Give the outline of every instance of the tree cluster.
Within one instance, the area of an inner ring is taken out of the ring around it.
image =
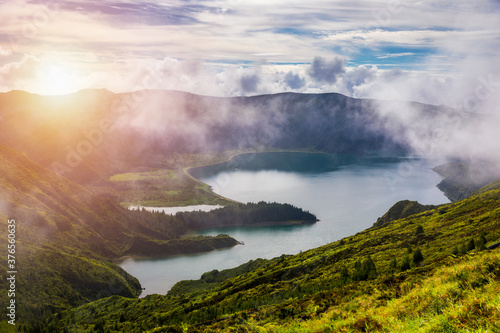
[[[183,221],[190,229],[197,229],[211,227],[236,226],[245,226],[254,225],[262,223],[295,221],[317,221],[316,216],[308,212],[289,204],[273,203],[267,203],[263,201],[256,203],[237,204],[213,210],[209,212],[203,212],[199,211],[191,212],[179,212],[174,216]]]

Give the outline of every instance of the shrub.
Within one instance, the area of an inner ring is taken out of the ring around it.
[[[418,247],[413,254],[413,261],[415,265],[419,265],[424,259],[420,249]]]
[[[469,251],[474,250],[476,246],[475,245],[474,239],[472,237],[469,242],[467,247],[467,251]]]
[[[422,226],[420,225],[418,226],[417,226],[416,230],[415,235],[419,235],[424,233],[424,230]]]
[[[409,270],[411,267],[410,257],[407,255],[403,260],[403,262],[402,262],[400,270],[403,271]]]

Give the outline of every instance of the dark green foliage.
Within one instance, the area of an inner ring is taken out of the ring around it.
[[[414,251],[413,256],[413,262],[417,267],[422,261],[423,263],[424,258],[420,249],[418,248]]]
[[[400,270],[403,272],[409,270],[411,267],[411,263],[409,255],[406,255],[403,260],[401,265]]]
[[[398,202],[391,207],[383,216],[377,219],[373,226],[376,227],[380,227],[391,221],[408,217],[412,215],[430,210],[437,207],[433,205],[422,205],[415,201],[404,200]]]
[[[237,240],[225,234],[221,234],[217,236],[198,236],[167,240],[158,240],[142,237],[136,237],[128,250],[123,253],[127,255],[138,255],[150,257],[183,254],[190,254],[206,252],[218,249],[232,247],[239,244]]]
[[[176,214],[176,218],[181,219],[190,229],[196,229],[230,226],[253,226],[267,224],[294,223],[293,222],[299,223],[304,222],[313,223],[317,221],[316,216],[308,212],[289,204],[271,203],[260,202],[258,203],[236,204],[213,210],[209,212],[181,212]]]
[[[468,243],[467,247],[467,251],[470,251],[474,250],[476,246],[475,245],[474,239],[472,237]]]
[[[482,232],[476,244],[476,249],[480,251],[485,250],[487,249],[486,244],[487,243],[486,236],[484,232]]]
[[[415,233],[416,237],[417,236],[424,233],[424,230],[422,226],[420,225],[418,226],[417,227]]]
[[[190,280],[177,282],[168,293],[169,296],[173,296],[197,292],[213,288],[219,285],[223,282],[237,276],[257,269],[263,267],[265,267],[274,262],[283,263],[288,256],[289,255],[283,255],[280,257],[269,260],[261,259],[252,260],[235,268],[220,271],[214,270],[204,273],[199,280]]]
[[[341,284],[346,284],[351,281],[351,277],[348,270],[346,266],[342,266],[340,269],[340,280]]]
[[[391,271],[392,272],[396,271],[398,267],[396,256],[395,258],[394,256],[389,265],[389,267]]]
[[[358,260],[357,260],[354,265],[354,271],[352,275],[352,279],[355,281],[365,281],[371,279],[373,279],[377,277],[377,270],[374,262],[370,255],[362,261]]]
[[[104,331],[104,320],[102,319],[98,319],[95,324],[94,327],[94,332],[99,333],[105,332]]]
[[[130,215],[138,224],[147,226],[165,235],[164,239],[172,239],[180,236],[184,234],[189,230],[185,224],[182,220],[176,217],[166,213],[162,211],[149,211],[143,208],[142,210],[130,210],[129,213]]]
[[[167,325],[169,326],[165,326],[157,330],[155,330],[155,333],[182,333],[184,332],[182,328],[180,326],[176,325]]]

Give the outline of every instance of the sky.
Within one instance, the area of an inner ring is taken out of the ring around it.
[[[42,94],[65,94],[88,88],[105,88],[116,93],[144,89],[169,89],[216,96],[244,96],[285,92],[316,93],[337,92],[351,97],[418,101],[437,105],[444,104],[469,111],[495,113],[500,102],[500,1],[429,0],[334,0],[300,0],[188,0],[184,1],[122,0],[93,0],[87,1],[65,0],[20,0],[1,2],[0,10],[0,92],[17,89]]]

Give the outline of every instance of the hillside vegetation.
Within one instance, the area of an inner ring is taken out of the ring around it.
[[[199,281],[181,282],[166,296],[151,295],[139,300],[128,299],[118,296],[101,300],[64,312],[48,321],[45,325],[60,330],[66,329],[89,332],[93,330],[139,332],[338,332],[392,331],[405,332],[436,332],[497,331],[500,327],[500,256],[496,250],[488,251],[487,246],[500,240],[500,190],[490,190],[464,200],[386,223],[333,243],[295,255],[241,266],[233,271],[207,272]]]
[[[499,184],[478,188],[499,177],[487,167],[482,175],[461,162],[439,167],[436,171],[446,177],[440,186],[455,203],[434,208],[411,202],[397,203],[373,228],[331,244],[295,255],[268,260],[255,260],[232,270],[206,272],[200,280],[179,282],[168,296],[151,295],[139,300],[140,283],[113,262],[123,256],[158,256],[203,252],[239,244],[228,235],[188,237],[188,232],[209,226],[314,223],[316,217],[293,206],[261,203],[241,206],[217,195],[187,172],[189,168],[224,162],[237,153],[288,151],[342,153],[359,156],[401,156],[412,151],[410,139],[429,138],[442,125],[461,117],[460,132],[490,119],[486,116],[458,112],[449,108],[412,103],[353,99],[339,94],[281,94],[249,97],[217,98],[172,91],[145,91],[117,94],[104,90],[86,90],[67,96],[41,96],[19,91],[0,94],[0,116],[2,120],[0,159],[0,226],[3,230],[0,246],[6,248],[8,219],[16,219],[16,264],[23,273],[18,275],[18,332],[130,332],[225,331],[229,332],[364,331],[411,331],[415,326],[424,331],[498,330],[498,257],[484,249],[499,240]],[[125,210],[118,202],[157,206],[214,203],[230,205],[212,213],[167,214]],[[0,304],[7,304],[8,281],[0,282]],[[421,306],[414,315],[409,303]],[[0,331],[6,328],[5,321],[0,321]],[[7,271],[5,260],[0,269]]]
[[[402,200],[393,205],[382,217],[378,218],[374,225],[376,227],[381,227],[386,223],[391,221],[408,217],[412,215],[430,210],[438,207],[434,205],[424,205],[420,204],[416,201]]]
[[[233,226],[248,226],[304,224],[316,223],[317,219],[315,215],[309,212],[289,204],[258,202],[259,203],[236,204],[222,208],[215,209],[209,212],[181,212],[176,214],[176,217],[183,221],[189,228],[196,229],[215,228]]]
[[[138,280],[113,263],[115,259],[124,256],[162,256],[197,253],[235,246],[240,243],[228,235],[208,236],[186,236],[190,232],[196,230],[196,226],[187,224],[183,219],[160,212],[153,212],[125,209],[111,197],[96,194],[79,185],[40,166],[18,151],[0,145],[0,226],[2,230],[0,245],[7,249],[7,226],[9,218],[16,220],[16,247],[15,256],[16,266],[22,274],[18,275],[17,294],[19,321],[30,325],[35,331],[42,326],[39,321],[49,314],[113,295],[134,298],[140,294],[141,288]],[[290,209],[285,205],[261,203],[251,211],[259,216],[271,215],[284,222],[289,217],[284,215]],[[221,212],[230,211],[235,221],[243,221],[245,206],[221,208]],[[7,304],[8,281],[4,279],[0,284],[0,303]],[[213,219],[208,213],[196,213],[197,219],[202,224],[205,214],[208,220]],[[0,263],[0,268],[6,273],[7,259]],[[306,214],[302,210],[292,207],[296,214]]]
[[[2,229],[1,245],[7,249],[7,219],[16,219],[16,265],[24,274],[18,274],[18,312],[22,321],[29,322],[47,314],[115,294],[127,297],[137,297],[141,291],[140,282],[110,261],[125,254],[137,255],[133,247],[138,241],[153,242],[159,247],[164,243],[181,237],[188,229],[183,222],[169,216],[146,212],[132,212],[125,209],[108,197],[99,196],[76,184],[43,168],[30,160],[23,154],[0,145],[0,199],[2,206],[0,213],[0,225]],[[196,250],[205,251],[236,245],[237,241],[227,236],[193,239],[185,238],[172,250],[163,248],[162,255],[183,253]],[[1,292],[0,299],[4,305],[7,300],[7,292]],[[1,284],[1,291],[8,290],[5,278]],[[7,272],[5,259],[0,265]]]

